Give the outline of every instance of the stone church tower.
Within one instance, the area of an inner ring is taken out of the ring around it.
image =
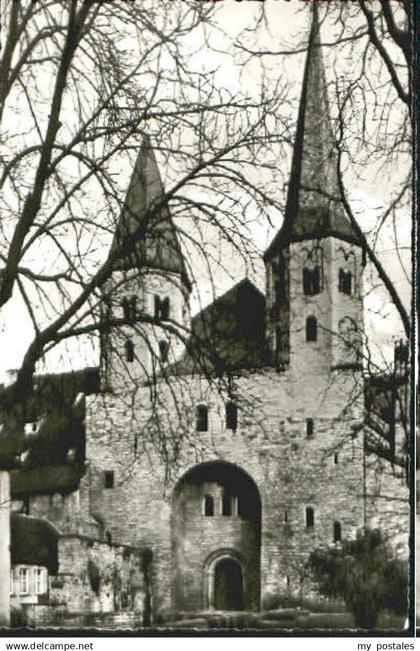
[[[28,442],[21,468],[11,472],[11,535],[13,600],[39,608],[39,618],[72,615],[100,613],[126,622],[171,625],[177,618],[207,624],[218,627],[222,621],[268,624],[264,611],[317,596],[305,563],[315,549],[339,546],[367,526],[382,529],[401,557],[408,548],[409,505],[407,486],[395,470],[403,448],[395,445],[396,419],[385,388],[362,373],[364,256],[361,244],[340,202],[339,179],[315,1],[306,58],[283,226],[264,254],[267,283],[265,296],[246,277],[191,319],[189,305],[191,285],[176,226],[158,168],[156,153],[147,136],[142,142],[112,243],[112,275],[103,291],[103,320],[100,367],[36,378],[39,392],[26,414],[25,438]],[[397,374],[407,375],[408,350],[399,344]],[[234,611],[228,617],[213,611]]]
[[[364,523],[363,385],[360,359],[363,328],[362,299],[363,254],[356,235],[339,201],[336,160],[319,36],[316,3],[305,67],[284,224],[264,255],[267,274],[266,298],[246,278],[192,320],[192,334],[217,328],[216,342],[230,382],[214,382],[185,352],[182,356],[169,327],[189,327],[189,280],[151,145],[146,138],[141,149],[112,247],[124,247],[123,262],[116,264],[107,298],[110,327],[102,342],[103,392],[86,397],[86,456],[90,463],[87,481],[92,514],[104,525],[112,541],[144,547],[152,552],[153,611],[214,609],[253,610],[268,607],[285,596],[308,592],[303,566],[313,548],[340,543],[341,537],[352,538]],[[234,356],[247,345],[253,350],[252,366]],[[172,379],[160,371],[172,368]]]
[[[340,201],[336,152],[327,94],[327,87],[320,43],[317,7],[315,3],[299,109],[284,223],[264,255],[267,283],[267,336],[273,362],[282,370],[288,368],[293,375],[301,380],[323,372],[346,370],[359,370],[363,328],[362,283],[364,255],[356,234]],[[312,342],[309,346],[301,345],[305,342]]]
[[[145,136],[137,159],[111,248],[112,252],[123,251],[114,264],[112,276],[105,289],[106,318],[108,322],[119,321],[118,326],[109,327],[101,341],[101,374],[104,387],[129,390],[133,383],[143,383],[158,374],[163,365],[177,357],[190,326],[189,297],[191,287],[176,231],[165,198],[165,193],[154,153],[149,138]]]

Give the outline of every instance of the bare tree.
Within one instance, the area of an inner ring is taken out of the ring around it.
[[[2,167],[2,232],[0,304],[3,310],[14,293],[21,295],[32,323],[33,337],[19,370],[10,404],[29,392],[34,370],[47,351],[68,338],[98,331],[103,290],[118,259],[128,254],[133,244],[144,236],[149,224],[169,201],[191,259],[203,257],[202,232],[205,227],[213,228],[219,243],[223,240],[238,251],[251,251],[245,234],[251,208],[262,215],[275,200],[268,197],[262,176],[255,180],[252,164],[268,143],[281,142],[285,131],[276,118],[276,108],[282,95],[279,85],[273,90],[262,87],[258,98],[222,87],[215,71],[210,75],[194,66],[194,55],[213,20],[216,8],[191,1],[177,6],[118,2],[114,3],[74,2],[7,2],[3,18],[3,49],[1,73]],[[149,209],[137,231],[106,255],[122,209],[127,185],[125,172],[131,169],[138,154],[140,141],[147,134],[166,172],[166,193]],[[203,258],[209,263],[208,250]]]
[[[130,277],[115,279],[114,270],[136,252],[138,243],[146,240],[165,221],[169,205],[187,260],[189,283],[194,287],[195,271],[203,262],[208,269],[230,267],[222,262],[227,250],[239,252],[247,266],[252,264],[253,248],[248,236],[250,221],[267,216],[268,209],[277,203],[267,190],[274,172],[271,145],[281,149],[288,127],[278,119],[278,104],[287,97],[280,83],[253,93],[229,87],[219,69],[197,64],[201,47],[213,52],[209,32],[219,30],[216,20],[217,6],[194,2],[170,3],[80,0],[24,0],[5,0],[2,13],[0,82],[1,164],[0,173],[1,233],[0,256],[0,314],[4,324],[12,300],[23,302],[33,330],[14,382],[1,395],[2,418],[0,447],[1,467],[48,465],[48,446],[55,431],[43,432],[41,460],[28,442],[22,443],[25,422],[36,398],[38,413],[48,399],[56,408],[53,430],[59,422],[61,433],[79,431],[77,410],[67,413],[65,400],[57,399],[60,380],[44,385],[33,378],[47,354],[61,344],[81,337],[106,336],[112,326],[120,329],[122,338],[127,315],[119,319],[104,310],[123,281],[129,283]],[[131,205],[125,201],[129,177],[137,163],[141,144],[153,152],[165,177],[165,189],[148,204],[139,223],[122,239],[114,238],[123,213],[130,215]],[[152,408],[146,430],[152,433],[154,447],[164,459],[173,460],[178,444],[177,434],[160,437],[157,395],[153,390],[154,379],[162,372],[163,360],[155,355],[149,378]],[[191,334],[188,327],[140,313],[132,327],[152,353],[155,327],[186,344]],[[0,595],[0,616],[8,622],[8,533],[9,479],[2,472],[2,503],[4,555],[0,561],[3,589]],[[73,457],[70,438],[63,447],[67,468],[43,468],[44,477],[53,484],[76,469],[76,476],[84,460]],[[68,397],[73,408],[77,402],[78,380],[76,376]],[[141,276],[147,262],[138,258],[136,274]],[[255,159],[265,159],[259,169],[266,174],[255,173]],[[213,238],[213,248],[202,245],[207,234]],[[166,381],[171,394],[174,376]],[[172,396],[180,414],[179,398]]]
[[[335,125],[339,187],[336,194],[328,198],[343,205],[365,248],[366,253],[397,310],[407,338],[410,338],[410,311],[401,295],[393,277],[388,272],[377,249],[381,234],[388,226],[393,230],[395,252],[406,280],[411,283],[411,275],[407,267],[407,254],[400,242],[402,212],[408,220],[411,204],[411,171],[412,137],[411,133],[412,97],[411,69],[412,63],[412,9],[410,3],[380,0],[372,4],[362,0],[351,4],[331,4],[320,10],[322,26],[327,27],[319,45],[328,67],[331,106]],[[253,28],[248,28],[236,44],[244,68],[259,57],[262,69],[272,70],[273,62],[292,59],[306,51],[306,30],[298,43],[287,44],[281,49],[259,46],[261,33],[269,28],[270,7],[262,4]],[[364,180],[368,165],[375,173],[370,186],[380,182],[382,188],[386,188],[383,211],[378,211],[374,224],[364,223],[363,217],[356,216],[354,205],[349,199],[349,190]]]

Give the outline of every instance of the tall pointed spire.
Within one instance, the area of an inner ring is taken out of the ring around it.
[[[167,202],[160,204],[165,193],[155,155],[148,136],[144,136],[137,160],[132,175],[112,245],[112,251],[122,245],[144,222],[145,228],[139,237],[129,255],[117,261],[114,266],[116,270],[145,267],[162,271],[171,272],[180,274],[186,284],[190,285],[176,229],[171,216]]]
[[[312,20],[304,71],[292,160],[292,166],[286,204],[285,218],[281,229],[270,245],[265,255],[266,258],[279,246],[291,241],[334,235],[343,239],[354,241],[359,240],[342,208],[326,196],[339,196],[335,145],[329,109],[326,78],[322,54],[318,13],[318,2],[314,0],[312,4]]]

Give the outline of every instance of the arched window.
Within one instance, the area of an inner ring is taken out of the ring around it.
[[[121,304],[123,311],[124,319],[128,321],[132,321],[136,319],[137,309],[137,296],[132,296],[128,297],[123,297]]]
[[[204,498],[204,515],[207,516],[214,516],[214,500],[212,496],[207,494]]]
[[[341,268],[339,270],[339,291],[348,295],[351,295],[352,291],[352,273]]]
[[[306,506],[306,527],[309,528],[313,528],[314,526],[314,521],[315,515],[313,507],[308,506],[307,508]]]
[[[334,542],[338,542],[341,541],[341,524],[339,521],[335,521],[334,524]]]
[[[308,342],[312,342],[317,341],[317,321],[316,317],[312,316],[309,316],[306,321],[306,341]]]
[[[201,404],[197,406],[196,411],[196,430],[201,432],[208,431],[208,409],[206,405]]]
[[[233,499],[231,494],[227,492],[225,492],[222,497],[222,515],[225,516],[231,516],[232,514],[232,505]]]
[[[170,311],[170,301],[169,297],[161,297],[158,295],[154,295],[154,314],[155,318],[161,320],[165,320],[169,319]]]
[[[314,422],[312,418],[308,418],[307,420],[306,418],[306,435],[309,437],[313,435],[314,431]]]
[[[127,339],[125,343],[125,345],[126,361],[130,363],[134,361],[134,344],[132,340],[131,339]]]
[[[305,268],[303,270],[303,290],[305,295],[315,295],[320,293],[320,267],[316,265],[313,269]]]
[[[166,340],[160,340],[159,342],[159,346],[160,358],[163,362],[167,360],[169,351],[169,342]]]
[[[226,405],[226,429],[236,431],[237,427],[238,419],[238,410],[236,405],[232,402],[228,402]]]

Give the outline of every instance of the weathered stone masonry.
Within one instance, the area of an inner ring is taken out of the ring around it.
[[[104,292],[104,318],[98,386],[85,391],[84,415],[78,414],[79,431],[83,421],[84,437],[76,446],[77,471],[61,453],[60,460],[73,482],[62,491],[32,491],[18,507],[54,524],[59,529],[58,570],[49,583],[50,606],[70,612],[107,612],[130,609],[143,617],[149,608],[155,618],[167,611],[228,610],[260,610],[289,597],[310,597],[314,589],[304,563],[313,549],[340,544],[368,525],[386,531],[400,557],[407,555],[408,489],[389,462],[367,453],[365,383],[363,375],[363,274],[365,261],[360,240],[341,205],[330,201],[327,194],[338,194],[335,153],[315,4],[293,152],[293,161],[283,225],[263,256],[266,270],[266,296],[245,279],[191,319],[189,301],[192,287],[168,204],[154,211],[165,193],[149,138],[142,143],[112,247],[143,225],[146,232],[124,259],[118,260]],[[230,422],[228,405],[235,410]]]

